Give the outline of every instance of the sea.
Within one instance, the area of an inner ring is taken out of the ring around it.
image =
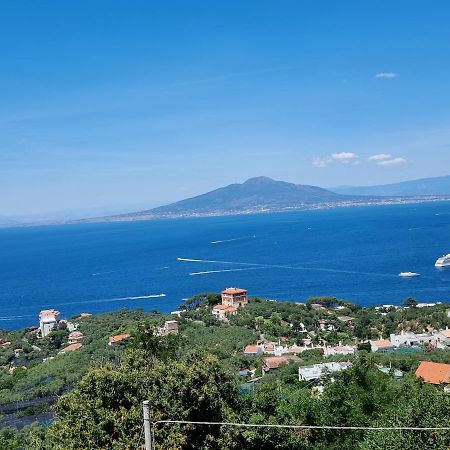
[[[399,304],[411,295],[422,302],[450,302],[450,269],[435,269],[434,264],[438,257],[450,252],[450,202],[342,208],[233,216],[108,223],[100,223],[0,229],[0,329],[15,329],[38,324],[39,310],[56,308],[67,318],[82,312],[99,313],[126,308],[169,312],[178,309],[184,299],[201,292],[218,291],[231,286],[247,288],[250,296],[259,296],[274,300],[303,302],[313,296],[336,296],[364,306],[378,304]],[[419,272],[421,277],[407,279],[397,276],[402,271]]]

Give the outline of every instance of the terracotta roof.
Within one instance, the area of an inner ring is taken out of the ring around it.
[[[441,330],[440,333],[444,336],[448,338],[450,338],[450,330],[448,329],[444,329],[446,330]]]
[[[226,313],[230,313],[235,312],[239,309],[237,307],[224,305],[220,304],[213,307],[213,309],[217,310],[221,310],[225,312]]]
[[[71,339],[82,339],[84,336],[82,332],[78,331],[74,331],[70,333],[69,332],[68,338]]]
[[[259,349],[260,348],[256,345],[247,345],[244,350],[244,353],[258,353]]]
[[[437,363],[429,361],[421,361],[419,366],[415,373],[417,377],[421,378],[427,383],[437,384],[450,383],[450,364]]]
[[[270,369],[275,369],[279,367],[284,364],[287,364],[292,361],[300,361],[300,358],[294,355],[290,355],[286,356],[281,356],[267,357],[263,359],[264,364]]]
[[[232,295],[239,294],[246,294],[247,292],[247,290],[239,288],[231,287],[229,288],[228,288],[223,291],[222,290],[222,294],[228,294]]]
[[[111,343],[115,343],[120,342],[130,337],[130,335],[128,334],[120,334],[122,335],[110,336],[109,338],[109,342]]]
[[[76,343],[72,344],[63,349],[62,349],[60,353],[66,353],[74,351],[82,347],[82,344],[80,343]]]
[[[82,318],[92,316],[92,314],[90,313],[82,313],[78,316]]]
[[[39,315],[40,317],[43,316],[55,316],[60,314],[60,312],[56,310],[52,309],[48,310],[42,310]]]
[[[224,310],[228,308],[228,306],[227,305],[219,304],[217,305],[216,305],[212,308],[215,310]]]
[[[394,345],[389,341],[391,340],[385,339],[378,339],[380,340],[370,341],[370,342],[374,344],[379,348],[391,347]]]

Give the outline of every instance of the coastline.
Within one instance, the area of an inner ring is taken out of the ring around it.
[[[48,226],[61,225],[69,225],[99,223],[109,223],[162,220],[169,219],[203,218],[212,217],[219,217],[236,216],[258,214],[321,210],[357,207],[365,207],[399,205],[418,204],[441,202],[450,202],[450,196],[416,196],[412,197],[385,197],[367,200],[355,201],[330,202],[320,203],[308,203],[285,207],[267,206],[262,205],[257,207],[235,210],[220,210],[201,212],[193,212],[189,211],[185,212],[161,214],[155,214],[150,211],[146,212],[129,213],[112,216],[96,217],[75,220],[57,221],[52,220],[46,221],[6,224],[0,225],[0,229],[19,228]]]

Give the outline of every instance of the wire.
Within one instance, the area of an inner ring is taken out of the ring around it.
[[[400,426],[384,427],[347,426],[337,426],[303,425],[293,425],[271,424],[249,424],[243,423],[221,422],[192,421],[178,420],[160,420],[152,423],[153,425],[162,424],[191,424],[198,425],[221,426],[251,427],[258,428],[272,428],[295,429],[317,429],[340,430],[353,430],[376,431],[450,431],[450,427],[404,427]]]

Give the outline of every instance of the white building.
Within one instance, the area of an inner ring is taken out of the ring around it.
[[[324,350],[324,355],[325,357],[337,355],[348,355],[355,354],[358,347],[349,345],[343,345],[339,344],[338,346],[332,347],[324,347],[323,352]]]
[[[426,333],[422,333],[418,334],[411,332],[403,332],[400,334],[390,334],[390,340],[393,346],[397,347],[404,346],[416,346],[432,344],[436,346],[437,340],[436,336]]]
[[[50,310],[44,310],[39,313],[40,324],[39,326],[41,334],[41,337],[46,337],[52,330],[54,328],[58,325],[59,321],[60,312],[51,308]]]
[[[331,363],[316,364],[309,366],[300,367],[298,371],[299,379],[301,381],[310,381],[320,379],[324,374],[329,373],[334,373],[342,371],[352,367],[352,362],[329,362]]]

